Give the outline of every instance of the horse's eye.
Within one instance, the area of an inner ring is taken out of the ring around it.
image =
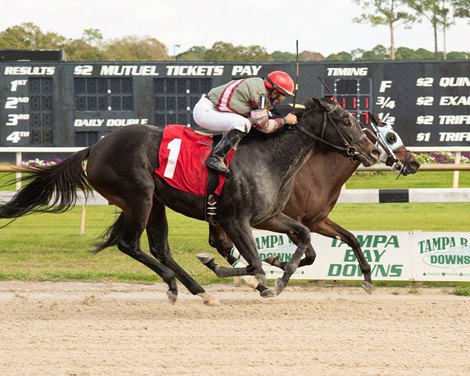
[[[386,140],[389,144],[393,144],[397,142],[397,137],[395,133],[391,132],[389,132],[389,134],[388,132],[385,138]]]

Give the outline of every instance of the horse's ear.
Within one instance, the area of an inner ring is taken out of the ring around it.
[[[381,127],[385,124],[378,118],[378,116],[369,112],[368,113],[369,115],[373,120],[377,126]]]
[[[318,107],[316,106],[318,105],[314,102],[314,98],[309,98],[305,100],[304,105],[305,109],[308,110]]]
[[[330,101],[326,99],[318,98],[312,98],[313,101],[318,108],[322,108],[329,112],[334,110],[336,106]]]

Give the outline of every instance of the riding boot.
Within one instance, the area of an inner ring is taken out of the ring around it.
[[[237,146],[239,142],[247,133],[241,131],[237,129],[232,129],[225,135],[213,149],[211,154],[206,161],[206,166],[223,174],[228,178],[231,174],[230,170],[226,165],[224,160],[228,153]]]

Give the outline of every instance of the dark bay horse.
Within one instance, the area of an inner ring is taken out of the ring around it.
[[[32,168],[22,179],[29,183],[19,190],[10,202],[0,206],[0,218],[14,218],[34,212],[63,212],[75,205],[78,190],[88,191],[95,189],[111,203],[122,209],[122,213],[108,230],[95,252],[116,244],[120,250],[148,267],[160,276],[169,286],[168,297],[175,302],[177,295],[176,277],[192,294],[201,296],[206,304],[215,304],[216,300],[177,264],[171,254],[168,242],[168,225],[165,210],[166,206],[185,215],[201,220],[205,219],[205,198],[177,190],[169,185],[154,172],[159,162],[158,155],[164,130],[151,126],[131,125],[113,131],[94,145],[76,153],[56,166]],[[262,287],[260,296],[269,297],[281,292],[296,269],[310,241],[310,230],[281,212],[287,201],[297,172],[322,143],[338,149],[366,165],[377,163],[379,152],[363,132],[358,121],[346,111],[332,101],[313,98],[299,115],[299,123],[291,128],[286,127],[272,134],[262,136],[252,131],[241,143],[231,164],[233,177],[227,180],[220,197],[218,211],[220,226],[233,242],[249,265],[243,268],[220,268],[220,274],[225,277],[231,276],[254,275]],[[275,292],[263,286],[266,278],[251,232],[251,227],[291,234],[298,242],[297,250],[290,263],[285,266],[285,273],[278,281]],[[145,229],[147,233],[152,257],[141,250],[140,237]],[[86,170],[81,166],[86,160]]]
[[[364,279],[362,286],[370,295],[372,291],[371,268],[365,257],[357,239],[353,234],[336,223],[328,217],[337,202],[343,186],[361,164],[358,160],[354,161],[335,151],[329,150],[315,152],[301,168],[295,177],[293,189],[284,209],[283,213],[308,227],[310,231],[324,236],[341,240],[350,246],[354,252],[360,266]],[[373,142],[377,142],[378,137],[377,130],[385,146],[377,146],[381,152],[380,161],[389,166],[395,165],[394,169],[404,175],[415,174],[418,170],[420,165],[409,150],[404,146],[400,137],[391,126],[384,123],[373,114],[369,114],[378,128],[373,128],[371,123],[368,128],[369,139]],[[216,226],[210,226],[209,242],[232,266],[238,259],[230,254],[233,245],[220,228]],[[310,243],[305,254],[305,258],[300,261],[299,267],[312,264],[315,259],[315,251]],[[218,275],[218,267],[208,253],[199,259]],[[285,270],[286,263],[278,261],[277,256],[272,256],[263,261]],[[250,286],[256,287],[256,282],[251,279],[247,279]]]

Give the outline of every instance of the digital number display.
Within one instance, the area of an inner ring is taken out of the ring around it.
[[[155,78],[154,83],[155,113],[155,125],[176,124],[181,124],[189,126],[196,126],[192,117],[192,110],[194,106],[200,98],[202,94],[207,93],[211,88],[212,80],[209,78]]]
[[[372,80],[368,78],[352,79],[328,79],[324,80],[326,87],[323,87],[323,96],[329,97],[334,96],[341,106],[346,109],[359,119],[365,125],[369,125],[369,117],[367,112],[371,110],[372,96]]]
[[[75,107],[76,111],[133,111],[133,91],[132,78],[114,78],[110,79],[102,78],[76,78],[74,81],[75,97]]]

